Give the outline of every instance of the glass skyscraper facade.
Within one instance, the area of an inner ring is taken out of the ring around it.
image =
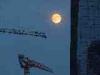
[[[87,55],[91,53],[94,51],[90,50],[88,52],[88,49],[93,41],[99,41],[100,39],[100,0],[75,0],[77,1],[73,0],[72,1],[72,21],[71,19],[72,23],[72,28],[71,33],[72,31],[72,37],[71,41],[72,39],[71,46],[71,54],[72,52],[71,57],[71,66],[78,65],[74,67],[72,67],[73,69],[72,69],[73,71],[74,72],[73,68],[74,70],[75,68],[77,69],[77,74],[76,72],[74,73],[72,74],[75,75],[100,75],[100,73],[95,72],[93,69],[90,69],[95,67],[100,69],[98,66],[99,65],[95,65],[96,63],[86,61],[89,60],[93,60],[89,58],[88,59],[89,55]],[[89,64],[93,63],[91,67]],[[97,61],[99,62],[98,59]],[[97,55],[96,53],[95,55]],[[74,8],[76,9],[73,9]]]

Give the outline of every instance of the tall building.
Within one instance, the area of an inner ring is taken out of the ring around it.
[[[97,71],[93,71],[95,70],[90,68],[98,68],[100,69],[100,67],[97,66],[99,65],[95,65],[95,66],[93,65],[97,63],[90,62],[87,60],[91,60],[94,61],[88,57],[91,57],[91,54],[90,53],[94,51],[87,49],[92,45],[90,44],[94,42],[92,41],[99,41],[100,39],[100,0],[72,0],[72,2],[71,6],[72,6],[71,10],[72,14],[71,13],[72,18],[71,23],[72,21],[71,27],[72,25],[71,34],[72,34],[71,41],[72,39],[71,46],[71,72],[72,70],[71,75],[100,75],[98,71],[98,74]],[[91,67],[89,64],[93,63]],[[98,51],[96,48],[95,51]],[[97,54],[96,54],[94,55],[99,55]],[[97,61],[99,62],[98,59]],[[75,65],[77,66],[74,66]]]

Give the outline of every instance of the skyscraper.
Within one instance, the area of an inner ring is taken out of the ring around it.
[[[96,73],[93,69],[91,70],[90,69],[91,66],[88,64],[92,64],[90,63],[86,60],[90,60],[92,59],[88,58],[89,55],[87,54],[91,53],[91,50],[88,51],[88,47],[92,44],[90,43],[93,43],[93,41],[97,41],[100,40],[100,3],[99,5],[100,1],[100,0],[72,0],[72,9],[71,7],[72,11],[71,10],[72,14],[72,21],[71,19],[72,25],[71,23],[72,28],[71,31],[72,37],[71,41],[72,39],[71,46],[71,66],[73,66],[72,68],[71,69],[73,72],[73,75],[77,75],[75,74],[81,75],[92,75],[90,74],[96,75],[100,75],[100,74]],[[93,64],[95,64],[94,62],[92,65],[92,69],[93,68],[94,68]],[[98,68],[98,66],[94,66],[97,68]],[[76,68],[77,70],[76,72],[75,70]],[[98,59],[97,61],[99,62]],[[73,65],[78,65],[76,66]],[[92,73],[90,72],[92,71]],[[75,73],[74,72],[75,71]]]

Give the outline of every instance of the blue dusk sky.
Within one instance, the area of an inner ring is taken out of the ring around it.
[[[20,66],[18,61],[17,54],[23,54],[26,56],[30,57],[30,58],[42,63],[43,63],[53,69],[54,73],[55,74],[52,74],[48,72],[34,68],[30,70],[30,74],[33,75],[70,75],[70,0],[0,0],[0,28],[16,28],[30,30],[44,32],[46,33],[48,38],[46,39],[40,37],[36,37],[26,36],[25,35],[21,36],[22,35],[6,34],[0,33],[0,75],[23,75],[23,71]],[[56,12],[58,13],[62,16],[62,20],[61,23],[57,24],[52,23],[51,19],[51,15]]]

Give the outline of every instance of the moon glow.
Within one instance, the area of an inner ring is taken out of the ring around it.
[[[51,18],[52,22],[56,24],[59,24],[61,22],[62,18],[60,14],[56,13],[54,13]]]

